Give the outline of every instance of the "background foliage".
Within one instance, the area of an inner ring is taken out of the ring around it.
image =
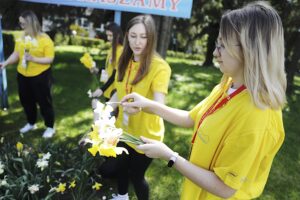
[[[33,147],[33,158],[37,157],[36,153],[49,151],[53,153],[53,159],[62,164],[58,167],[53,161],[51,166],[56,170],[62,170],[52,174],[59,181],[68,180],[60,175],[65,171],[73,169],[67,173],[69,178],[83,176],[96,178],[97,170],[96,166],[102,162],[100,157],[95,163],[93,160],[85,161],[85,150],[80,148],[77,143],[80,137],[88,131],[92,122],[92,112],[89,99],[86,93],[88,89],[98,87],[97,79],[90,74],[82,65],[79,60],[86,48],[78,46],[61,46],[56,48],[56,57],[53,66],[54,85],[53,94],[56,118],[56,128],[57,132],[54,138],[46,140],[41,138],[44,127],[41,117],[38,123],[38,129],[24,135],[24,139],[19,136],[18,129],[26,123],[23,111],[17,96],[17,88],[15,76],[16,70],[14,66],[8,66],[8,79],[10,108],[8,112],[0,111],[0,136],[5,138],[4,143],[0,147],[0,157],[3,162],[6,155],[16,154],[14,148],[17,141]],[[300,179],[299,167],[300,167],[299,129],[300,107],[299,103],[300,97],[300,78],[298,74],[295,79],[295,91],[289,98],[283,114],[286,133],[285,142],[275,159],[265,191],[259,199],[264,200],[300,200],[300,187],[298,183]],[[185,55],[180,58],[175,53],[174,57],[168,57],[167,60],[172,68],[172,75],[167,100],[167,104],[177,108],[190,109],[205,97],[219,80],[222,74],[215,68],[199,67],[195,60],[187,59]],[[149,181],[151,190],[151,199],[156,200],[179,199],[183,177],[173,169],[168,169],[165,162],[155,159],[147,172],[146,176]],[[184,157],[188,156],[192,130],[176,127],[166,122],[165,142]],[[115,182],[108,180],[100,179],[104,187],[91,198],[98,199],[115,192]],[[90,48],[89,50],[99,66],[104,65],[105,54],[101,54],[99,50]],[[84,179],[81,194],[88,196],[93,192],[90,188],[92,182],[90,178]],[[52,199],[73,199],[70,191],[63,195],[55,194]],[[87,169],[89,175],[80,172],[83,168]],[[48,191],[50,184],[43,187]],[[131,187],[130,194],[135,199]],[[34,165],[35,159],[32,159],[30,163]],[[4,174],[0,174],[0,179],[3,179]],[[203,58],[197,62],[204,62]],[[87,164],[91,162],[93,165]]]

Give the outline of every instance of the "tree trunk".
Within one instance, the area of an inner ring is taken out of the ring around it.
[[[213,52],[215,48],[215,42],[218,36],[219,29],[218,31],[219,24],[215,23],[216,24],[211,24],[208,30],[207,51],[206,49],[206,52],[205,61],[202,66],[212,66],[213,64]]]
[[[169,45],[171,34],[173,18],[172,17],[168,17],[163,16],[159,17],[159,20],[156,20],[157,32],[158,33],[157,38],[158,36],[157,45],[157,52],[164,58],[166,57],[167,51]]]
[[[290,59],[291,60],[287,59],[285,65],[286,63],[287,81],[287,94],[292,94],[292,93],[294,89],[294,77],[296,73],[299,68],[300,55],[299,51],[300,45],[300,34],[297,33],[297,34],[296,38],[293,39],[294,43],[293,42],[294,46],[290,51],[292,51],[292,55]]]

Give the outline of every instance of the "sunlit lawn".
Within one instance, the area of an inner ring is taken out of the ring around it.
[[[53,72],[54,80],[53,95],[56,118],[56,127],[57,133],[54,138],[49,140],[49,142],[59,142],[69,140],[76,145],[77,137],[87,132],[90,128],[92,121],[92,114],[90,104],[90,100],[87,96],[86,92],[91,88],[95,88],[97,85],[96,77],[94,77],[80,64],[79,59],[82,53],[83,48],[79,47],[73,48],[67,47],[57,48],[55,63],[53,65]],[[289,200],[300,199],[300,146],[299,128],[300,110],[300,78],[296,76],[296,91],[294,95],[289,98],[289,103],[284,112],[284,118],[286,134],[285,142],[274,162],[270,177],[264,193],[260,199],[267,200],[280,200],[285,199]],[[220,80],[221,74],[218,69],[211,67],[202,67],[194,65],[194,61],[171,58],[167,59],[172,68],[172,75],[167,100],[167,104],[175,107],[189,110],[205,97],[217,82]],[[22,108],[18,100],[16,82],[16,68],[11,65],[8,69],[8,80],[10,109],[6,112],[0,111],[0,132],[1,136],[5,136],[10,142],[14,143],[19,140],[29,143],[35,144],[42,140],[41,136],[45,126],[39,116],[38,129],[25,135],[25,138],[19,138],[18,129],[25,124],[25,119]],[[182,179],[181,175],[174,170],[166,167],[166,162],[159,160],[155,160],[146,174],[149,181],[151,190],[151,199],[156,200],[160,200],[179,199],[181,187]],[[166,127],[165,142],[181,155],[188,156],[192,130],[178,127],[166,123]],[[104,65],[104,55],[95,57],[97,61]],[[75,141],[70,139],[75,137]]]

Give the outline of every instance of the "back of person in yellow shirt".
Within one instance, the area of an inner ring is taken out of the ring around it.
[[[116,92],[111,98],[109,102],[118,102],[127,94],[134,92],[138,93],[143,96],[152,99],[160,104],[164,104],[165,96],[168,91],[168,87],[171,71],[169,65],[155,52],[156,42],[156,36],[154,20],[150,15],[140,15],[130,20],[127,26],[124,45],[124,49],[120,59],[117,71],[115,84]],[[109,158],[101,165],[100,170],[102,177],[113,177],[117,178],[118,188],[118,194],[111,199],[120,199],[129,200],[128,193],[129,180],[133,183],[136,195],[139,200],[149,200],[149,187],[144,175],[152,160],[153,159],[147,157],[143,152],[137,150],[133,144],[120,142],[119,141],[118,146],[122,146],[128,150],[129,154],[125,154],[119,155],[115,158]],[[159,116],[139,111],[138,107],[128,110],[119,107],[119,112],[116,123],[116,126],[123,129],[128,133],[136,137],[144,136],[159,141],[163,140],[164,130],[163,120]],[[116,103],[112,105],[116,108]],[[128,112],[133,113],[130,116]]]
[[[122,47],[123,39],[123,33],[121,27],[115,23],[109,23],[106,27],[106,33],[107,39],[111,44],[111,48],[109,49],[105,64],[105,68],[101,70],[100,75],[101,73],[100,82],[101,82],[105,83],[100,87],[102,88],[98,88],[92,93],[92,97],[99,97],[103,95],[108,101],[115,91],[114,83],[115,79],[116,70],[120,56],[123,50],[123,45]],[[97,73],[99,72],[98,68],[94,67],[90,69],[92,73]]]
[[[214,53],[214,57],[219,64],[223,77],[220,84],[215,87],[209,96],[202,101],[189,112],[168,107],[157,103],[135,93],[125,96],[122,100],[123,108],[141,107],[143,111],[159,115],[174,124],[186,127],[194,127],[194,133],[192,139],[192,148],[188,161],[162,143],[148,138],[143,138],[144,144],[136,147],[152,158],[160,158],[169,161],[168,167],[174,166],[185,178],[181,194],[181,200],[254,199],[261,195],[267,181],[273,159],[284,141],[284,131],[281,111],[286,101],[285,91],[286,87],[286,78],[284,68],[284,43],[282,22],[276,11],[265,2],[254,2],[242,8],[225,13],[221,18],[219,35]],[[128,102],[129,98],[133,102]]]
[[[24,11],[19,18],[20,27],[25,31],[22,36],[16,40],[14,52],[9,57],[2,65],[3,67],[18,62],[17,71],[18,72],[17,76],[19,95],[20,100],[25,112],[28,122],[24,127],[20,129],[20,133],[23,134],[36,128],[37,112],[37,105],[39,105],[41,113],[44,119],[45,125],[47,127],[43,134],[43,137],[48,138],[53,136],[55,132],[54,125],[54,109],[53,109],[51,92],[52,80],[50,65],[53,61],[54,57],[54,44],[47,34],[43,33],[39,22],[35,14],[31,11]]]

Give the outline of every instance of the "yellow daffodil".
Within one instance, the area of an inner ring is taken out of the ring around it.
[[[95,182],[95,183],[92,187],[92,189],[99,190],[100,190],[100,189],[102,185],[101,183]]]
[[[91,69],[95,64],[91,56],[89,55],[91,54],[85,53],[80,59],[81,62],[86,68]]]
[[[23,149],[23,144],[21,142],[17,142],[16,147],[19,152],[21,152]]]
[[[97,152],[100,151],[100,147],[97,145],[92,145],[92,147],[87,149],[89,150],[88,151],[94,156],[96,156]]]
[[[32,38],[29,36],[25,36],[24,41],[24,48],[27,53],[33,45],[32,44]]]
[[[89,135],[92,141],[93,140],[95,142],[102,142],[102,140],[99,136],[99,127],[95,125],[92,126],[93,131],[89,133]]]
[[[75,188],[76,186],[76,181],[74,180],[70,183],[69,188]]]
[[[33,45],[29,42],[25,42],[24,45],[25,51],[27,51],[28,52],[32,46]]]
[[[116,157],[116,155],[122,154],[123,150],[127,155],[128,153],[127,149],[126,149],[122,147],[118,147],[111,145],[103,143],[104,144],[101,144],[99,149],[99,153],[101,156],[112,157]]]
[[[64,192],[66,189],[66,183],[60,183],[58,187],[56,188],[56,192],[58,193],[61,192],[59,193],[64,193]]]

